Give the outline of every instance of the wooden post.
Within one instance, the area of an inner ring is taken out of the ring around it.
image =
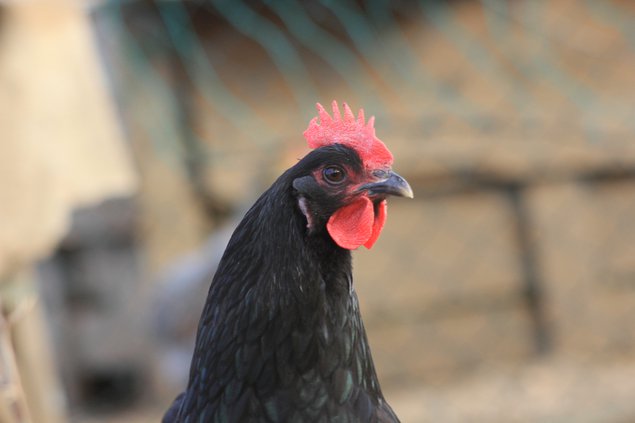
[[[30,417],[16,361],[15,353],[11,339],[11,331],[9,322],[5,317],[4,306],[0,307],[0,421],[10,423],[28,423],[32,421]],[[0,295],[0,305],[4,304],[4,295]],[[4,287],[3,283],[0,287]]]
[[[61,423],[67,421],[64,395],[59,383],[50,346],[49,339],[35,285],[31,272],[26,271],[0,284],[0,300],[3,312],[1,329],[2,367],[0,374],[2,380],[8,379],[10,384],[3,402],[18,419],[7,421],[19,423]]]

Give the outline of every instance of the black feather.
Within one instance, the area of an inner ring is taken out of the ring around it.
[[[232,236],[212,282],[199,326],[188,386],[165,415],[163,422],[217,422],[356,421],[399,422],[383,398],[368,347],[355,292],[352,288],[351,253],[335,244],[325,229],[326,219],[346,201],[344,191],[326,189],[314,179],[314,172],[326,165],[337,164],[358,172],[362,170],[361,159],[352,149],[337,144],[315,150],[286,172],[261,196],[247,213]],[[312,229],[307,230],[307,219],[297,204],[301,196],[311,205]]]

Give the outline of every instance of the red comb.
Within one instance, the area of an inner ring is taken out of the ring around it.
[[[393,161],[393,157],[382,141],[375,136],[374,117],[365,122],[364,111],[360,109],[356,118],[347,104],[343,102],[344,114],[342,117],[337,102],[332,101],[333,116],[331,117],[321,104],[317,103],[318,116],[312,119],[304,134],[309,146],[313,149],[338,143],[353,148],[359,155],[366,167],[371,168],[383,168],[390,167]]]

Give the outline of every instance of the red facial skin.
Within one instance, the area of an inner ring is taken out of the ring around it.
[[[332,214],[327,223],[327,229],[332,238],[340,247],[351,250],[356,249],[363,245],[370,250],[378,238],[385,223],[387,214],[387,203],[385,199],[371,198],[366,191],[358,189],[364,184],[379,180],[369,171],[365,171],[363,175],[356,174],[349,169],[343,169],[346,173],[346,180],[341,183],[340,192],[344,193],[346,205],[338,209]],[[326,188],[335,188],[324,177],[321,169],[314,173],[314,178]]]
[[[358,154],[364,165],[365,175],[348,174],[349,180],[346,187],[347,193],[351,197],[347,204],[334,212],[327,223],[327,229],[332,238],[340,247],[348,249],[356,249],[362,245],[370,249],[378,238],[386,220],[386,213],[387,205],[384,199],[370,199],[366,192],[356,190],[362,184],[374,181],[373,170],[382,169],[390,169],[393,160],[393,156],[383,143],[375,134],[373,116],[366,123],[363,109],[361,108],[356,118],[348,105],[344,103],[344,112],[342,116],[336,101],[332,101],[333,116],[329,115],[321,104],[317,103],[318,117],[312,119],[304,134],[310,148],[316,148],[337,143],[353,148]],[[318,181],[327,184],[322,177],[321,172],[316,172],[315,176]]]

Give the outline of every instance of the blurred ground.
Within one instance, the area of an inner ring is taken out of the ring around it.
[[[603,422],[625,423],[635,420],[635,406],[631,400],[635,387],[635,362],[613,362],[607,365],[594,363],[577,363],[566,360],[533,363],[515,370],[490,368],[482,370],[459,383],[448,386],[429,386],[394,395],[391,401],[403,422],[508,422],[539,423],[572,422],[590,423]]]
[[[617,362],[599,366],[595,363],[575,363],[567,360],[553,361],[533,363],[521,368],[486,368],[456,383],[416,387],[406,390],[394,389],[386,392],[387,397],[403,422],[422,422],[527,423],[549,423],[566,422],[595,423],[605,422],[624,423],[635,420],[635,405],[632,401],[632,394],[635,390],[635,362]],[[76,415],[77,420],[86,423],[147,423],[158,421],[165,410],[160,407],[134,410],[104,418]]]

